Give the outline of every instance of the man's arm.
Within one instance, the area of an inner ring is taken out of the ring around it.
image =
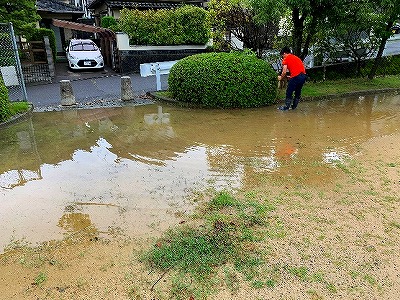
[[[287,65],[283,65],[282,72],[280,76],[278,76],[278,79],[279,81],[283,79],[284,78],[286,78],[287,69]]]

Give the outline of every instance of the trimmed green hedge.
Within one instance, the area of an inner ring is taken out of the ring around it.
[[[0,122],[3,122],[8,120],[11,116],[10,104],[8,95],[8,91],[1,78],[0,79]]]
[[[277,74],[268,63],[257,58],[254,54],[250,54],[241,52],[234,52],[226,53],[223,52],[219,53],[206,53],[193,55],[185,58],[179,61],[172,67],[168,78],[169,90],[175,100],[190,103],[204,107],[217,108],[244,108],[264,106],[274,104],[277,96]]]
[[[146,10],[145,11],[125,9],[121,10],[121,15],[118,21],[118,28],[129,35],[130,40],[130,44],[141,45],[165,45],[206,44],[209,39],[211,31],[207,18],[207,12],[205,9],[188,5],[174,9]]]

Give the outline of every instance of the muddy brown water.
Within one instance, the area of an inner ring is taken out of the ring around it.
[[[400,129],[400,95],[379,94],[362,97],[300,103],[298,110],[281,112],[274,107],[243,110],[203,110],[183,108],[162,104],[117,108],[34,113],[30,119],[0,130],[0,253],[9,243],[22,241],[33,244],[60,238],[86,228],[91,228],[99,234],[115,232],[131,235],[144,235],[162,230],[179,221],[179,215],[192,211],[197,195],[207,190],[229,190],[248,189],[262,180],[272,181],[278,176],[292,177],[301,184],[321,184],[335,176],[337,162],[352,158],[357,152],[358,145],[375,137],[397,133]]]

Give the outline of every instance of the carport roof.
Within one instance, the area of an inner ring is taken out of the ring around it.
[[[54,26],[71,29],[81,31],[96,33],[98,33],[101,37],[106,38],[113,40],[115,39],[115,33],[111,30],[104,28],[85,24],[62,20],[56,19],[52,19],[52,23]]]

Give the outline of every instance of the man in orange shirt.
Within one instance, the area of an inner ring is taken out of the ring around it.
[[[278,108],[278,109],[283,110],[287,110],[290,108],[295,109],[300,101],[301,93],[302,88],[306,80],[306,73],[304,65],[301,59],[295,55],[291,54],[291,50],[287,47],[284,47],[280,53],[283,59],[282,64],[282,72],[280,76],[278,76],[278,80],[282,80],[286,75],[287,71],[291,72],[286,91],[285,105]],[[295,96],[293,101],[293,92]]]

